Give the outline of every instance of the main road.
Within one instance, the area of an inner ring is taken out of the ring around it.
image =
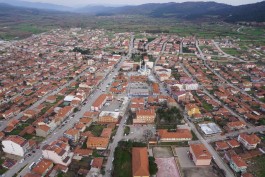
[[[218,73],[207,64],[207,60],[206,60],[204,55],[201,50],[198,44],[198,42],[196,39],[196,48],[198,49],[199,53],[199,57],[204,61],[204,65],[219,78],[223,81],[228,85],[239,91],[243,94],[250,97],[259,103],[263,103],[260,100],[250,95],[246,92],[236,86],[232,84],[226,79]]]
[[[41,98],[41,99],[36,102],[31,106],[26,109],[18,114],[19,115],[14,116],[13,118],[2,121],[0,127],[0,131],[3,131],[6,127],[10,121],[14,120],[18,120],[19,119],[23,116],[23,112],[27,111],[25,110],[30,110],[35,108],[37,107],[46,100],[48,96],[53,95],[55,95],[63,89],[69,86],[70,85],[82,76],[88,71],[88,68],[85,70],[69,82],[47,94]]]
[[[125,113],[121,120],[120,121],[118,128],[116,132],[116,134],[113,138],[112,144],[111,142],[109,145],[110,152],[109,154],[105,168],[105,177],[111,177],[111,173],[113,169],[113,163],[115,149],[117,146],[119,141],[121,141],[123,137],[123,129],[125,124],[128,117],[129,116]],[[135,36],[131,35],[131,40],[129,50],[129,52],[126,58],[131,58],[132,51],[133,49],[133,45],[134,37]]]
[[[29,166],[32,162],[36,162],[42,157],[42,153],[41,148],[42,148],[44,144],[48,144],[54,141],[63,136],[63,133],[74,126],[74,124],[78,122],[85,112],[91,110],[91,106],[94,102],[104,91],[107,88],[108,84],[112,82],[115,75],[117,75],[121,67],[123,62],[127,59],[127,56],[131,57],[131,53],[129,50],[129,54],[126,56],[123,56],[116,66],[113,70],[108,72],[103,80],[99,85],[97,88],[95,88],[83,104],[80,111],[69,116],[67,120],[68,123],[64,126],[60,126],[54,130],[54,132],[47,137],[46,140],[41,143],[40,148],[35,150],[35,153],[31,153],[33,154],[25,159],[22,163],[18,163],[5,173],[4,176],[12,176],[17,173],[21,168],[26,167],[16,176],[23,176],[29,172],[30,171]],[[80,75],[73,80],[65,85],[63,86],[65,87],[71,84],[73,81],[78,79]],[[55,90],[53,94],[59,92]],[[131,37],[133,38],[133,34]],[[73,118],[70,117],[73,116]]]

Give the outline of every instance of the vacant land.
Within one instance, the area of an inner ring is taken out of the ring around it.
[[[183,169],[184,176],[193,177],[219,177],[219,175],[215,173],[213,169],[211,168],[213,167],[195,167],[193,168],[187,168]]]
[[[166,158],[173,157],[173,155],[172,151],[170,147],[154,147],[153,149],[153,153],[155,158]]]
[[[224,52],[233,56],[239,56],[241,53],[234,48],[222,48],[222,49]]]
[[[264,177],[265,175],[265,156],[261,156],[259,157],[258,157],[251,159],[250,163],[248,164],[248,168],[251,173],[258,177]]]
[[[155,162],[157,163],[158,167],[158,171],[156,175],[158,177],[180,177],[180,175],[175,161],[174,157],[170,157],[172,158],[156,158]]]

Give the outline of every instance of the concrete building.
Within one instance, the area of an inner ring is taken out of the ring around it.
[[[258,145],[261,141],[261,140],[257,135],[253,134],[249,135],[245,133],[241,133],[240,135],[239,133],[238,140],[238,141],[242,143],[245,148],[249,150],[254,149],[257,147],[257,143]]]
[[[192,135],[190,130],[188,129],[178,129],[174,132],[170,132],[166,129],[159,129],[158,132],[158,136],[160,137],[160,141],[163,142],[175,142],[184,141],[188,141],[192,140]]]
[[[3,148],[2,148],[5,153],[11,154],[23,157],[26,153],[28,150],[29,146],[29,142],[25,139],[19,136],[11,135],[2,141]]]
[[[70,147],[67,142],[61,140],[57,140],[48,145],[45,145],[42,150],[42,153],[43,157],[52,161],[56,164],[60,164],[66,166],[67,166],[71,163],[73,155],[74,154],[70,151]]]
[[[99,117],[98,122],[103,123],[117,123],[119,119],[119,112],[107,111],[102,111],[99,115]]]
[[[153,124],[156,116],[155,110],[154,109],[150,109],[146,110],[143,109],[136,111],[136,117],[137,118],[133,119],[133,124]]]

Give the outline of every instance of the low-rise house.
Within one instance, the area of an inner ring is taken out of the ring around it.
[[[232,122],[228,122],[227,124],[227,127],[231,130],[235,130],[242,129],[246,127],[246,123],[242,121],[236,121]]]
[[[132,176],[135,177],[149,177],[150,175],[149,170],[149,166],[148,155],[147,148],[145,147],[133,147],[132,150]]]
[[[90,157],[88,156],[92,155],[93,150],[89,149],[81,149],[78,147],[74,150],[74,154],[73,159],[78,160],[80,160],[84,157]]]
[[[202,144],[191,144],[190,147],[190,151],[191,157],[196,166],[205,166],[210,165],[212,158],[212,157],[207,148]]]
[[[109,138],[99,137],[88,137],[87,142],[87,148],[102,150],[103,150],[107,149],[109,142]]]
[[[59,139],[60,140],[57,140],[48,145],[43,146],[42,151],[42,153],[43,157],[52,161],[56,164],[60,164],[65,166],[69,166],[70,162],[71,163],[73,155],[73,153],[71,153],[69,144],[68,143],[64,141]]]
[[[48,96],[46,100],[46,102],[51,103],[55,103],[57,98],[56,96],[52,95],[50,96]]]
[[[225,141],[220,141],[215,143],[216,149],[217,150],[225,150],[229,149],[229,146],[227,142]]]
[[[42,177],[46,176],[47,173],[51,170],[53,166],[53,162],[49,160],[45,159],[43,159],[38,163],[37,163],[35,167],[32,170],[32,172],[38,175],[41,175]]]
[[[94,158],[91,165],[92,168],[96,168],[101,169],[103,165],[103,160],[105,160],[101,157],[97,158]]]
[[[238,140],[238,141],[242,143],[245,148],[249,150],[254,149],[257,147],[257,143],[258,145],[261,141],[261,140],[257,135],[253,134],[249,135],[245,133],[241,133],[240,135],[239,133]]]
[[[48,125],[44,124],[42,125],[38,125],[35,130],[36,131],[36,135],[42,137],[47,137],[48,135],[49,133],[50,135],[51,129]]]
[[[192,140],[192,135],[190,130],[188,129],[178,129],[175,131],[173,131],[169,132],[169,131],[165,129],[161,129],[159,130],[158,131],[158,136],[160,137],[160,141],[163,142],[173,142],[184,141],[188,141]]]
[[[103,106],[106,102],[108,100],[110,100],[114,97],[111,95],[107,94],[103,94],[99,96],[92,105],[91,108],[92,111],[99,111]]]
[[[11,135],[7,137],[2,141],[2,148],[5,153],[11,154],[19,156],[24,157],[27,152],[29,148],[29,142],[25,139],[19,136],[13,135]]]
[[[185,110],[186,110],[188,115],[191,117],[197,115],[201,115],[201,113],[199,107],[195,104],[188,104],[185,106]]]
[[[232,148],[236,148],[240,146],[240,143],[235,139],[231,139],[233,140],[227,140],[227,144]]]
[[[64,135],[63,133],[64,137],[68,138],[69,139],[74,142],[77,142],[78,141],[80,137],[80,133],[78,129],[72,128],[70,129],[65,132],[64,131]]]
[[[245,162],[240,156],[236,155],[234,156],[232,156],[230,162],[230,167],[236,172],[245,172],[247,168],[247,164]]]
[[[105,128],[102,130],[101,137],[107,138],[110,138],[112,133],[112,129],[110,128]]]

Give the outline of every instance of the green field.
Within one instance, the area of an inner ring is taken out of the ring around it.
[[[248,170],[253,174],[258,177],[264,177],[265,175],[265,157],[264,155],[262,156],[251,159],[251,165],[248,166]]]
[[[222,48],[223,51],[228,54],[233,56],[237,56],[241,54],[242,53],[238,51],[234,48]]]

